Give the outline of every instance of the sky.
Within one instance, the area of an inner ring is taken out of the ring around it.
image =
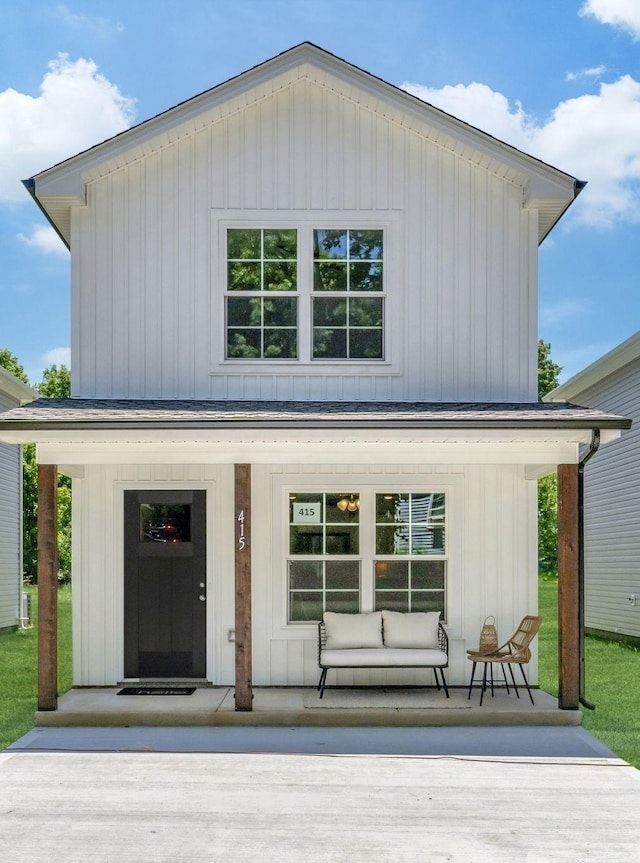
[[[232,0],[70,0],[66,3],[0,0],[0,346],[15,354],[34,384],[51,364],[70,366],[69,254],[46,221],[20,181],[224,81],[306,40],[588,183],[585,189],[539,249],[539,336],[551,344],[551,356],[562,368],[561,380],[571,377],[640,329],[640,0]]]

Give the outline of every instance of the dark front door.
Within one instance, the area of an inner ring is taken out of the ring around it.
[[[205,491],[126,491],[124,498],[124,661],[125,678],[206,677],[206,514]]]

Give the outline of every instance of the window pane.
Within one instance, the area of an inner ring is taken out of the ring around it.
[[[377,590],[382,589],[403,589],[408,590],[409,584],[409,566],[408,561],[376,561],[375,566],[375,587]]]
[[[376,553],[381,555],[404,554],[408,554],[410,549],[409,536],[409,527],[391,527],[381,526],[376,529]]]
[[[227,259],[245,259],[250,258],[257,259],[261,259],[261,229],[229,229],[227,232]]]
[[[360,501],[359,494],[347,492],[338,494],[326,494],[326,503],[327,507],[326,518],[327,523],[347,523],[351,524],[359,522],[359,513]]]
[[[297,255],[297,233],[295,229],[277,230],[270,230],[264,229],[264,259],[296,259]]]
[[[380,230],[351,230],[349,233],[350,244],[349,245],[350,256],[352,259],[371,260],[376,260],[382,257],[383,232]]]
[[[444,594],[439,592],[433,593],[412,592],[411,597],[411,610],[415,612],[421,612],[440,611],[443,619],[445,619]]]
[[[172,544],[190,541],[191,508],[189,504],[158,504],[146,503],[140,505],[140,542],[168,543]]]
[[[290,329],[264,329],[264,359],[295,359],[297,356],[297,331],[294,327]]]
[[[329,262],[314,263],[314,283],[313,287],[314,291],[347,291],[347,266],[346,262],[337,262],[331,261]]]
[[[264,326],[280,327],[295,326],[297,322],[297,298],[293,297],[289,298],[270,298],[263,299],[264,309]]]
[[[409,497],[405,494],[376,494],[376,522],[381,523],[408,522],[409,518]]]
[[[347,255],[347,230],[314,230],[314,255],[315,259],[334,258],[346,259]]]
[[[292,592],[290,595],[290,602],[289,617],[290,621],[317,621],[322,619],[323,609],[322,592]]]
[[[229,326],[261,326],[262,300],[259,298],[227,297],[227,322]]]
[[[313,337],[313,358],[337,358],[342,359],[347,358],[347,337],[346,330],[340,330],[320,329],[314,328]]]
[[[231,358],[259,358],[261,355],[261,334],[260,330],[238,330],[229,328],[228,335],[228,339],[227,356]]]
[[[296,262],[267,262],[264,263],[264,284],[263,289],[266,291],[297,291],[297,267]]]
[[[413,589],[439,589],[444,590],[445,572],[445,561],[424,561],[412,561],[411,566],[411,584]]]
[[[289,564],[289,586],[291,590],[310,589],[322,590],[322,562],[318,561],[296,561]]]
[[[329,555],[359,554],[359,541],[358,543],[359,530],[357,525],[351,526],[336,526],[327,527],[326,532],[326,544],[325,553]]]
[[[376,591],[375,596],[375,611],[384,609],[393,611],[406,612],[409,610],[408,601],[408,593],[403,591],[396,592]]]
[[[326,567],[326,586],[327,590],[334,589],[344,589],[359,590],[359,578],[360,568],[359,561],[327,561],[325,565]]]
[[[412,528],[412,541],[411,545],[413,554],[444,554],[444,528],[438,528],[434,529],[415,524]]]
[[[323,554],[323,525],[290,525],[290,553],[297,555],[318,555]]]
[[[241,261],[241,262],[228,262],[228,290],[232,291],[236,290],[241,291],[257,291],[261,290],[261,262]]]
[[[314,298],[313,305],[313,321],[314,327],[327,326],[346,326],[347,322],[347,298]]]
[[[346,613],[355,613],[359,612],[359,596],[358,592],[331,592],[327,591],[326,596],[326,610],[335,612]]]
[[[383,288],[382,275],[382,264],[377,264],[357,262],[349,264],[349,289],[353,291],[381,292]]]
[[[349,298],[349,325],[361,327],[381,327],[382,323],[382,300],[370,298]]]
[[[349,331],[349,358],[354,359],[381,359],[383,355],[382,352],[382,332],[379,330],[365,330],[353,329]]]

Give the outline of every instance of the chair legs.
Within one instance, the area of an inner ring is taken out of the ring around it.
[[[324,697],[323,696],[326,683],[326,679],[328,670],[328,668],[322,668],[320,679],[318,684],[317,689],[320,693],[320,698]]]
[[[445,678],[444,669],[441,668],[439,669],[442,680],[442,685],[445,692],[446,698],[450,698],[447,684]],[[438,676],[438,668],[434,667],[433,669],[437,688],[439,691],[441,687],[440,682]]]
[[[480,706],[482,706],[484,695],[489,685],[491,689],[491,696],[494,697],[494,683],[493,662],[483,662],[484,665],[481,684]],[[510,694],[510,687],[505,668],[505,665],[508,665],[511,681],[517,698],[520,697],[518,688],[513,670],[513,664],[508,662],[500,662],[504,679],[507,694]],[[535,704],[531,690],[526,677],[523,664],[518,663],[525,686],[532,704]],[[473,661],[472,668],[468,690],[468,700],[470,700],[478,661]]]

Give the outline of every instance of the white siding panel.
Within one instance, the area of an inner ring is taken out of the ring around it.
[[[640,477],[640,361],[636,360],[582,394],[578,402],[633,419],[632,429],[622,433],[621,439],[602,448],[587,464],[585,470],[585,625],[594,629],[640,638]],[[628,600],[631,595],[638,597],[635,606]]]
[[[486,171],[357,102],[303,80],[248,104],[195,134],[187,135],[136,163],[88,186],[88,207],[74,218],[74,274],[74,395],[103,397],[330,398],[339,390],[343,399],[524,400],[535,397],[536,342],[534,312],[536,242],[531,227],[534,217],[522,211],[522,188]],[[249,214],[251,220],[278,218],[295,223],[296,213],[338,216],[344,210],[346,224],[359,212],[393,227],[395,263],[389,269],[386,327],[390,340],[390,363],[359,369],[360,387],[339,381],[349,371],[344,365],[284,364],[277,370],[224,364],[219,344],[210,349],[211,332],[219,338],[223,301],[218,275],[223,272],[209,232],[212,210]]]
[[[21,516],[20,512],[21,492],[21,451],[19,446],[0,443],[0,629],[16,626],[18,622],[21,587]]]

